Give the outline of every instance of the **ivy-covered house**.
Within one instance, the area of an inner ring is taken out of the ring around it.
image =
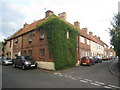
[[[38,64],[38,68],[41,68],[51,70],[56,70],[68,68],[73,67],[78,63],[78,47],[77,49],[78,43],[77,38],[80,33],[78,32],[76,28],[75,28],[67,22],[65,20],[65,12],[62,13],[57,16],[55,15],[54,14],[52,11],[48,10],[45,15],[45,18],[37,21],[31,24],[24,23],[24,27],[14,34],[11,38],[13,41],[13,51],[14,55],[18,54],[16,55],[32,56],[34,60],[36,60]]]

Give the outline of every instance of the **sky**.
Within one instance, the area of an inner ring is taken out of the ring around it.
[[[51,10],[55,13],[54,14],[58,15],[59,13],[66,12],[67,16],[67,21],[71,23],[72,25],[76,21],[80,22],[80,27],[81,29],[87,27],[89,32],[90,31],[93,32],[93,35],[96,35],[100,37],[104,42],[110,46],[110,42],[109,29],[108,30],[109,26],[111,29],[111,25],[110,22],[111,22],[113,17],[118,13],[118,4],[119,0],[1,0],[0,3],[0,41],[2,41],[6,38],[10,37],[10,36],[21,28],[22,28],[24,23],[26,22],[29,24],[40,19],[43,19],[45,16],[45,11],[50,10]]]

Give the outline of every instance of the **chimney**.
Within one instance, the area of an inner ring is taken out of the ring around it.
[[[74,26],[78,28],[79,30],[80,26],[80,24],[77,20],[75,23],[74,21]]]
[[[54,14],[54,12],[50,10],[49,10],[45,12],[45,18],[48,18],[49,16]]]
[[[59,13],[58,16],[60,18],[66,21],[66,13],[64,11],[63,13]]]
[[[100,37],[98,36],[99,41],[100,39]]]
[[[88,29],[86,28],[82,28],[83,31],[87,33],[88,33]]]
[[[25,21],[25,25],[24,23],[23,28],[26,28],[29,24],[28,25]]]
[[[95,38],[98,38],[96,37],[98,36],[94,35]]]
[[[89,32],[89,35],[93,36],[93,32]]]

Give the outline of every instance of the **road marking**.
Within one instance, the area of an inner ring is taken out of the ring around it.
[[[86,79],[83,80],[92,82],[92,80]]]
[[[88,83],[87,81],[81,80],[80,79],[81,82]]]
[[[104,86],[106,88],[110,88],[112,87]]]
[[[107,85],[114,88],[120,88],[120,87],[119,87],[112,85]]]
[[[103,85],[106,83],[103,83],[95,81],[95,83],[97,83]]]
[[[59,76],[64,76],[61,74],[59,74]]]
[[[59,73],[54,73],[56,75]]]
[[[92,85],[101,86],[101,85],[95,83],[91,83]]]
[[[78,79],[72,76],[73,75],[63,74],[59,72],[56,73],[54,73],[55,75],[62,76],[73,79],[74,80],[79,80],[80,79],[80,82],[87,83],[89,83],[93,85],[99,86],[103,86],[105,88],[111,88],[112,89],[113,88],[120,89],[120,87],[118,87],[114,85],[106,85],[105,87],[105,83],[100,82],[96,81],[91,81],[93,80],[88,79],[78,78]]]
[[[77,80],[76,78],[72,78],[70,79]]]

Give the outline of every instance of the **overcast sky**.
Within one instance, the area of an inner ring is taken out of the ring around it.
[[[80,28],[88,27],[88,31],[92,31],[94,35],[100,36],[103,41],[107,44],[110,45],[109,43],[110,41],[110,37],[108,32],[110,30],[107,28],[111,27],[110,22],[114,16],[115,15],[117,14],[118,10],[118,1],[120,0],[3,0],[1,1],[0,2],[0,22],[3,22],[1,23],[0,24],[0,41],[3,41],[3,39],[8,37],[21,28],[22,28],[24,23],[26,22],[29,24],[37,20],[41,19],[45,17],[45,9],[43,8],[46,8],[46,10],[52,10],[57,16],[59,13],[66,12],[67,14],[67,21],[73,24],[75,21],[79,21],[80,23]],[[107,29],[108,31],[106,31]]]

